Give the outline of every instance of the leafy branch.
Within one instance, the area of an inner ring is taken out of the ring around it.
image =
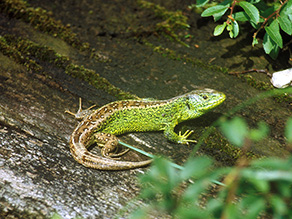
[[[280,51],[283,47],[283,40],[281,30],[287,34],[292,36],[292,1],[286,0],[272,3],[268,5],[261,0],[251,0],[247,1],[233,0],[226,0],[216,5],[208,8],[201,14],[204,17],[213,16],[215,22],[222,18],[230,9],[230,11],[225,22],[216,26],[214,30],[214,35],[217,36],[221,35],[225,29],[229,32],[230,38],[236,38],[239,33],[239,26],[238,22],[249,22],[254,29],[257,29],[253,35],[252,47],[259,43],[257,39],[258,33],[262,30],[266,32],[263,39],[263,47],[265,52],[274,59],[276,59]],[[197,7],[205,6],[210,0],[197,0]]]

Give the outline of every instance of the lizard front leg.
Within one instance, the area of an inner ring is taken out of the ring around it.
[[[169,125],[165,127],[164,132],[165,137],[169,140],[173,142],[175,142],[181,144],[189,144],[191,142],[196,143],[196,140],[188,139],[187,139],[193,132],[193,130],[188,130],[183,134],[182,135],[181,130],[177,135],[174,131],[174,127],[177,125],[175,124],[171,125]]]

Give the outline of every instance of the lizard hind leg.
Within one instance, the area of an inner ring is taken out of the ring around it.
[[[95,142],[101,147],[102,147],[101,152],[102,156],[110,158],[114,158],[119,157],[123,155],[129,151],[129,149],[126,150],[120,153],[116,153],[116,152],[118,148],[118,138],[114,135],[108,133],[98,132],[93,135],[93,137]]]
[[[67,110],[64,112],[74,116],[76,119],[81,121],[84,118],[91,113],[92,110],[91,109],[97,105],[92,105],[92,106],[84,110],[82,108],[82,100],[83,99],[79,98],[79,108],[77,112],[75,113],[72,112],[68,110]]]

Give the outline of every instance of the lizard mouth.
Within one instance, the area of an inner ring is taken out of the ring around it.
[[[220,93],[218,92],[214,98],[213,101],[210,102],[210,105],[215,107],[216,106],[220,105],[221,103],[225,101],[226,97],[226,96],[225,94],[220,92]]]

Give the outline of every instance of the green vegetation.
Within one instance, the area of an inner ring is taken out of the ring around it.
[[[137,1],[141,8],[145,8],[150,10],[154,12],[157,17],[162,19],[162,21],[157,23],[155,29],[157,32],[162,34],[174,40],[187,47],[189,47],[189,45],[182,41],[179,36],[174,32],[177,30],[185,30],[189,28],[190,27],[187,22],[187,16],[183,15],[182,11],[177,11],[173,12],[169,11],[165,8],[157,4],[142,0]]]
[[[124,91],[113,85],[106,79],[93,70],[85,68],[84,66],[77,65],[68,57],[55,52],[52,48],[38,44],[30,40],[7,34],[0,36],[0,52],[12,59],[17,63],[22,65],[29,71],[42,72],[43,74],[48,76],[44,69],[43,65],[40,64],[39,61],[49,62],[56,67],[64,69],[66,74],[67,74],[85,81],[93,86],[106,92],[120,99],[140,99],[135,95]],[[20,19],[28,23],[36,29],[55,37],[59,38],[78,50],[87,52],[88,56],[99,62],[105,62],[112,61],[107,57],[103,56],[90,47],[88,43],[84,43],[80,41],[76,34],[71,31],[69,26],[64,26],[60,21],[56,21],[52,16],[52,13],[40,8],[36,8],[30,7],[28,3],[22,0],[5,0],[0,2],[0,11],[10,17]]]
[[[108,80],[101,76],[93,70],[85,68],[84,66],[74,64],[72,60],[68,57],[62,55],[56,52],[52,49],[46,46],[42,46],[27,39],[10,35],[0,36],[0,52],[14,60],[15,62],[20,64],[26,67],[28,71],[32,71],[41,72],[48,76],[43,67],[36,60],[40,61],[48,62],[55,66],[64,70],[66,74],[70,75],[75,78],[78,78],[87,82],[98,89],[104,90],[106,92],[120,99],[139,99],[136,95],[126,92],[115,86],[111,84]]]
[[[181,170],[176,170],[165,158],[156,158],[154,164],[148,172],[139,178],[143,187],[140,196],[147,204],[147,205],[131,214],[131,218],[147,218],[149,214],[160,215],[170,215],[175,218],[257,218],[261,217],[288,218],[292,215],[292,171],[291,167],[292,163],[292,157],[291,155],[286,158],[264,158],[251,160],[247,158],[247,154],[253,141],[260,141],[266,137],[269,133],[269,127],[263,122],[258,122],[258,128],[254,128],[250,129],[242,118],[236,117],[229,119],[235,113],[245,107],[265,98],[277,95],[281,93],[292,93],[292,88],[287,89],[268,91],[257,96],[238,106],[220,118],[215,124],[232,144],[241,148],[244,153],[236,162],[235,166],[214,168],[212,159],[207,157],[193,157],[195,152],[202,143],[206,135],[201,138],[190,157]],[[292,118],[289,118],[284,132],[287,140],[287,146],[291,148],[292,138]],[[213,184],[218,181],[222,183]]]
[[[70,25],[64,26],[60,21],[56,21],[52,16],[52,13],[40,7],[36,8],[30,7],[26,1],[20,0],[4,0],[0,2],[0,11],[8,15],[8,16],[23,20],[25,22],[30,24],[36,29],[48,34],[54,37],[57,37],[63,40],[70,45],[75,48],[81,51],[86,51],[91,54],[89,56],[101,62],[106,62],[110,60],[108,58],[100,54],[90,47],[89,43],[85,43],[80,41],[76,34],[71,31]]]
[[[190,56],[185,54],[181,54],[172,49],[166,48],[160,45],[158,46],[156,46],[145,39],[142,42],[147,46],[153,49],[153,51],[157,53],[163,55],[161,56],[167,57],[170,59],[174,60],[187,62],[192,64],[209,70],[223,72],[223,73],[227,73],[228,71],[228,69],[220,66],[207,64],[203,61],[194,57],[190,57]]]
[[[276,59],[279,53],[280,49],[282,49],[284,45],[282,36],[285,33],[291,36],[292,34],[292,1],[287,0],[283,1],[275,1],[270,3],[266,3],[262,0],[251,0],[247,1],[233,0],[226,0],[218,4],[207,6],[207,5],[210,0],[197,0],[197,7],[207,7],[201,15],[204,17],[213,16],[215,22],[225,18],[226,17],[226,21],[216,26],[214,30],[214,35],[217,36],[222,34],[225,29],[229,32],[230,38],[235,38],[238,36],[240,28],[240,23],[249,22],[256,31],[254,32],[253,37],[252,46],[258,44],[258,33],[261,31],[265,32],[263,40],[263,48],[267,54],[274,59]],[[224,15],[227,15],[223,18]]]

